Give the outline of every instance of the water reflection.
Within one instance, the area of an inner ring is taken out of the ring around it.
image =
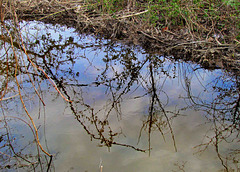
[[[140,48],[127,46],[107,40],[95,39],[95,35],[89,36],[80,35],[72,29],[33,22],[29,23],[23,22],[21,26],[23,39],[27,50],[24,55],[22,44],[13,44],[15,52],[19,57],[17,62],[10,45],[9,35],[2,27],[1,50],[1,78],[1,106],[2,120],[1,153],[2,163],[1,168],[10,168],[10,164],[17,168],[23,163],[19,160],[12,160],[15,154],[31,164],[31,168],[44,171],[48,168],[49,160],[44,156],[36,142],[36,137],[29,121],[19,101],[19,94],[14,77],[22,81],[19,86],[27,108],[37,125],[41,142],[48,151],[55,155],[50,170],[63,171],[71,170],[75,171],[82,170],[95,171],[102,160],[105,171],[152,171],[159,171],[159,169],[181,171],[215,171],[223,169],[227,171],[239,169],[239,145],[239,104],[240,100],[239,77],[219,71],[207,71],[194,64],[174,60],[174,58],[144,53]],[[203,154],[199,157],[191,155],[194,151]],[[17,164],[7,163],[9,159]],[[21,132],[18,137],[16,133],[17,129]],[[143,153],[148,151],[150,158]],[[28,125],[20,126],[22,121]],[[21,136],[28,139],[21,140]],[[13,42],[18,41],[16,36]],[[106,147],[111,151],[107,152]]]

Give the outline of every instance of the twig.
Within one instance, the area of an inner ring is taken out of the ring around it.
[[[58,11],[54,13],[52,13],[37,20],[39,21],[49,17],[63,12],[67,10],[65,8],[64,10]],[[75,8],[77,8],[76,6]],[[73,7],[73,9],[74,9],[74,8]]]
[[[116,142],[112,142],[112,144],[122,146],[131,148],[137,151],[144,152],[145,152],[147,151],[133,146],[131,145],[120,143]]]
[[[168,30],[165,30],[165,32],[167,32],[177,37],[178,37],[180,36]]]
[[[100,167],[100,172],[102,172],[103,168],[102,160],[100,160],[99,169]]]
[[[122,16],[117,18],[117,19],[121,19],[135,16],[143,14],[148,12],[150,10],[146,10],[138,13],[136,13],[129,15]]]
[[[237,44],[240,44],[240,42],[236,39],[233,40],[237,42]]]
[[[9,35],[10,36],[11,44],[11,45],[13,52],[16,62],[15,71],[15,78],[17,85],[18,91],[20,98],[22,104],[24,109],[32,124],[34,128],[36,136],[36,140],[40,148],[44,153],[50,157],[53,156],[51,155],[43,149],[43,148],[39,140],[38,131],[34,122],[32,118],[27,109],[22,97],[21,93],[21,89],[20,85],[18,81],[17,75],[18,67],[18,59],[16,53],[14,49],[13,40],[11,34],[8,29],[7,29],[5,25],[3,25],[3,26]],[[17,13],[14,13],[16,18],[17,20],[16,14]]]
[[[171,45],[167,43],[163,41],[162,41],[159,39],[146,33],[142,31],[139,31],[139,32],[148,37],[152,39],[154,39],[164,44],[169,45]]]
[[[9,97],[0,99],[0,101],[4,101],[10,99],[11,99],[19,95],[20,94],[16,94],[16,95]]]
[[[168,51],[177,47],[184,45],[189,45],[203,43],[214,44],[212,42],[204,41],[193,41],[191,42],[187,42],[181,43],[171,47],[167,48],[166,52],[167,51]]]

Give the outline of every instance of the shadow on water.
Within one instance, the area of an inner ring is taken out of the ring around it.
[[[195,147],[195,153],[201,154],[213,149],[220,165],[215,169],[224,171],[239,170],[239,127],[240,81],[239,77],[220,70],[210,71],[201,68],[195,64],[182,62],[171,57],[145,53],[140,47],[131,47],[107,40],[98,39],[94,36],[80,35],[71,28],[41,24],[36,22],[21,22],[21,33],[17,32],[9,21],[1,30],[1,62],[0,66],[1,80],[1,120],[0,153],[1,169],[31,169],[37,171],[45,171],[58,169],[57,164],[58,156],[63,150],[51,150],[46,136],[49,126],[59,122],[59,125],[65,125],[59,121],[57,116],[47,112],[47,108],[62,109],[64,113],[71,114],[78,123],[77,128],[82,128],[89,136],[99,147],[106,147],[110,148],[116,145],[142,152],[148,152],[149,156],[162,145],[155,146],[157,141],[164,145],[171,145],[171,150],[177,154],[183,146],[179,138],[181,134],[187,137],[188,133],[178,134],[184,131],[195,122],[190,120],[192,115],[199,115],[198,125],[205,129],[203,135],[195,136],[193,132],[190,137],[201,137],[200,142],[190,146]],[[178,171],[184,171],[186,163],[175,163]],[[53,154],[53,163],[51,163],[52,156],[48,157],[39,145],[40,141],[45,151]],[[26,113],[29,113],[35,123],[38,132],[35,131],[32,121]],[[67,145],[74,150],[75,145]],[[125,128],[125,123],[132,123]],[[187,124],[179,127],[178,123]],[[52,120],[48,115],[54,116]],[[54,145],[61,144],[56,141]],[[205,167],[199,167],[199,171]],[[130,133],[134,131],[134,136]]]

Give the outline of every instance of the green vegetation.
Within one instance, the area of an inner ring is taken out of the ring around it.
[[[57,23],[70,24],[66,22],[75,20],[78,24],[83,23],[90,27],[94,25],[101,25],[102,28],[101,21],[112,20],[118,20],[118,19],[136,26],[139,30],[150,33],[156,37],[161,30],[168,30],[180,36],[186,34],[191,38],[195,40],[202,40],[213,39],[217,38],[216,44],[239,44],[240,38],[240,0],[157,0],[84,0],[51,0],[50,2],[43,0],[30,0],[25,1],[17,0],[18,1],[12,2],[15,6],[18,15],[23,15],[18,17],[26,19],[55,21]],[[12,7],[7,5],[9,0],[0,1],[7,9],[2,10],[1,14],[10,15],[7,11],[15,11]],[[65,18],[65,23],[62,19]],[[106,27],[107,24],[102,24]],[[115,23],[108,23],[113,25]],[[10,18],[13,18],[13,14]]]
[[[160,28],[167,27],[172,30],[178,29],[183,27],[187,27],[191,33],[201,37],[206,37],[209,32],[218,33],[216,34],[226,35],[227,39],[240,39],[240,33],[239,31],[240,27],[240,2],[237,0],[202,0],[204,1],[196,0],[154,0],[145,0],[140,1],[134,0],[98,0],[98,8],[102,14],[108,14],[114,16],[122,11],[133,11],[148,10],[148,12],[144,14],[138,16],[138,20],[141,20],[150,27],[156,27]]]

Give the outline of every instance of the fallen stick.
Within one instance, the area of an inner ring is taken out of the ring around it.
[[[117,18],[117,19],[121,19],[135,16],[143,14],[148,12],[148,10],[143,11],[138,13],[136,13],[129,15],[122,16]]]

